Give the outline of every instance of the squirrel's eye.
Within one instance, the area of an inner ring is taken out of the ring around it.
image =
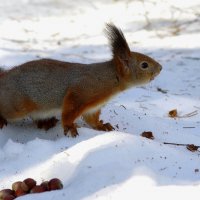
[[[142,70],[143,69],[147,69],[149,66],[147,62],[142,62],[141,65]]]

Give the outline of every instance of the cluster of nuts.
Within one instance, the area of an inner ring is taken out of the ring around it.
[[[59,179],[55,178],[48,181],[43,182],[39,185],[38,186],[35,180],[31,178],[28,178],[23,181],[18,181],[12,184],[12,190],[10,189],[4,189],[0,191],[0,200],[12,200],[20,196],[25,195],[31,193],[39,193],[54,190],[58,190],[63,188],[63,184],[62,183]]]

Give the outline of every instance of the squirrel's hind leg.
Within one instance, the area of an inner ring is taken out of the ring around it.
[[[83,117],[84,121],[88,123],[89,125],[95,129],[105,131],[110,131],[114,130],[114,127],[109,123],[104,123],[103,120],[101,120],[99,119],[101,112],[102,111],[98,110],[94,112],[89,112],[84,114]]]
[[[51,128],[55,127],[57,123],[59,120],[54,117],[47,119],[43,119],[37,120],[35,121],[37,125],[38,128],[41,129],[45,129],[46,131],[50,129]]]
[[[7,120],[5,119],[0,115],[0,127],[2,130],[3,126],[7,126]]]

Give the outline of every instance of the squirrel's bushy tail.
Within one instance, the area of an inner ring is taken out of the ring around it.
[[[113,23],[107,23],[106,25],[105,32],[109,40],[111,47],[113,55],[113,57],[118,56],[120,57],[129,56],[131,52],[127,42],[124,35],[120,29],[116,27]]]

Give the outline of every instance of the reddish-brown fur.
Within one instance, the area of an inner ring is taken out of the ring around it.
[[[144,84],[150,82],[155,76],[159,74],[162,68],[161,65],[151,58],[143,54],[135,52],[131,52],[129,47],[121,30],[116,27],[112,24],[108,24],[106,29],[111,46],[113,55],[111,60],[106,62],[89,64],[71,63],[48,59],[44,59],[36,61],[30,61],[10,70],[6,71],[0,72],[0,128],[7,124],[7,120],[13,120],[22,118],[27,116],[31,117],[36,121],[38,128],[43,128],[46,130],[56,125],[57,121],[55,117],[49,116],[51,112],[55,112],[56,109],[62,110],[62,122],[65,136],[69,131],[74,138],[78,134],[75,120],[82,115],[84,120],[95,129],[109,131],[114,129],[110,123],[104,123],[100,118],[100,107],[106,103],[110,98],[122,91],[131,87]],[[144,61],[148,68],[142,66]]]
[[[12,120],[12,119],[23,118],[26,114],[37,110],[38,109],[38,105],[34,102],[27,98],[24,98],[19,105],[15,106],[15,110],[14,108],[13,112],[8,113],[8,116],[7,117]]]
[[[87,96],[89,94],[83,92],[77,88],[76,89],[69,90],[64,99],[62,113],[62,123],[64,128],[64,132],[66,133],[70,130],[72,135],[75,136],[78,134],[76,129],[76,125],[74,123],[75,119],[84,113],[84,111],[88,111],[93,108],[97,107],[99,105],[104,104],[105,101],[114,93],[110,94],[108,91],[107,95],[105,91],[99,91],[99,95],[92,98],[93,99],[88,99]],[[99,110],[96,114],[90,115],[90,120],[85,115],[85,119],[89,120],[86,122],[92,122],[93,127],[97,128],[100,130],[105,130],[105,128],[102,123],[100,124],[99,118],[100,112]],[[91,119],[93,116],[94,120]],[[76,91],[76,94],[73,92]]]

